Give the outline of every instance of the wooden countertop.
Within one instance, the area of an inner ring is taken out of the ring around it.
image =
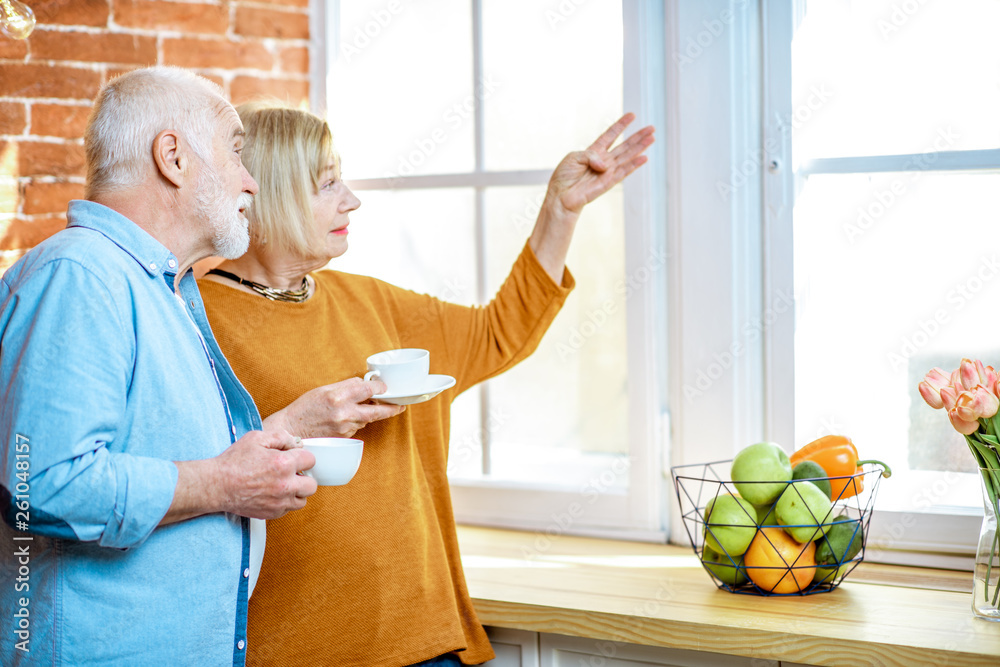
[[[800,597],[765,597],[734,594],[717,589],[690,549],[664,545],[541,534],[461,526],[459,536],[467,581],[481,622],[485,625],[623,642],[818,665],[845,666],[1000,665],[1000,623],[976,619],[971,610],[972,573],[861,563],[840,587],[832,592]]]

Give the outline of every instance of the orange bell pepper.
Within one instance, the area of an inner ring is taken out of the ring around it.
[[[803,461],[812,461],[820,465],[830,478],[832,501],[855,496],[864,489],[863,478],[853,476],[863,472],[862,465],[868,463],[878,464],[884,469],[883,476],[887,477],[891,475],[891,471],[887,465],[878,460],[859,460],[856,448],[850,438],[840,435],[828,435],[815,440],[790,455],[790,462],[793,467]]]

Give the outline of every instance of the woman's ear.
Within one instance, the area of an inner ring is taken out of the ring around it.
[[[181,187],[190,170],[190,149],[185,145],[178,131],[168,129],[160,132],[155,138],[153,144],[153,158],[159,172],[163,177],[177,187]]]

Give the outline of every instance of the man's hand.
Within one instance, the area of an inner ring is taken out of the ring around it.
[[[252,518],[275,519],[290,511],[304,507],[307,498],[316,492],[317,485],[314,479],[297,474],[315,465],[315,456],[303,449],[297,438],[283,431],[255,431],[246,434],[215,459],[218,467],[220,502],[225,511]]]
[[[316,388],[307,392],[285,408],[271,415],[264,422],[264,428],[268,430],[279,428],[301,437],[352,437],[354,433],[372,422],[396,416],[405,410],[404,406],[376,404],[367,403],[373,396],[385,392],[388,388],[379,380],[365,381],[359,378],[351,378],[344,381]]]
[[[297,474],[315,465],[315,456],[301,448],[297,438],[284,431],[250,431],[215,458],[202,460],[177,462],[178,480],[172,504],[159,525],[167,524],[210,513],[227,512],[252,518],[275,519],[290,511],[304,507],[307,498],[316,492],[317,484],[312,478]]]

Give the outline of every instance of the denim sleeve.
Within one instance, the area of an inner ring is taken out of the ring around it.
[[[13,286],[0,285],[0,506],[5,521],[16,529],[64,539],[98,542],[101,546],[125,548],[141,544],[156,527],[172,503],[178,472],[173,461],[129,455],[122,427],[132,380],[136,335],[131,324],[127,284],[107,285],[92,272],[74,261],[62,259],[20,272]],[[29,505],[27,522],[21,510],[26,499]]]

